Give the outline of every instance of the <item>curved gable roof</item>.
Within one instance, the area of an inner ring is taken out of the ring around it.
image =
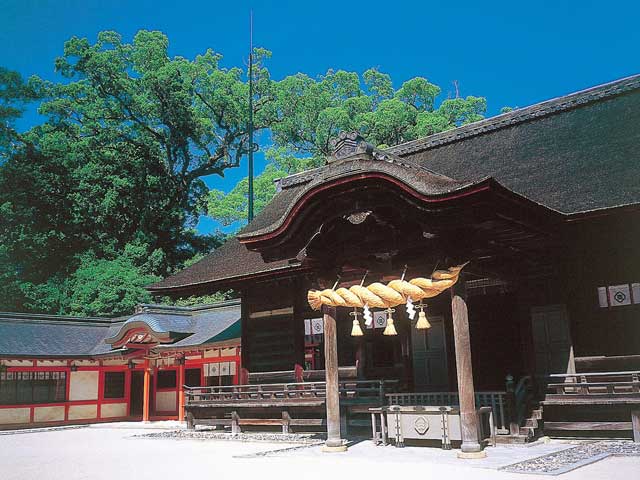
[[[277,197],[260,212],[256,219],[239,233],[237,237],[240,242],[253,237],[270,233],[281,227],[292,214],[301,200],[328,184],[356,179],[363,175],[379,174],[383,177],[396,180],[423,195],[436,197],[455,192],[469,186],[471,182],[460,182],[446,176],[435,173],[424,167],[408,163],[401,163],[390,156],[377,159],[368,155],[360,155],[333,162],[319,169],[314,170],[304,175],[290,177]]]

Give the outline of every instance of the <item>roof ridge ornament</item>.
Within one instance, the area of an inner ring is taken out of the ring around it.
[[[333,151],[332,156],[327,159],[327,163],[342,159],[359,154],[365,154],[372,155],[374,151],[374,147],[366,141],[358,131],[353,131],[351,132],[340,132],[338,136],[330,141],[330,145]]]

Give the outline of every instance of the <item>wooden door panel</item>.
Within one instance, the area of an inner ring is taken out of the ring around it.
[[[572,345],[570,333],[568,316],[564,305],[552,305],[554,306],[536,307],[532,308],[531,315],[536,370],[537,374],[568,373],[574,372]]]
[[[447,355],[445,343],[445,331],[443,318],[438,316],[430,318],[431,328],[427,330],[419,330],[415,329],[415,319],[412,323],[412,328],[411,332],[414,378],[414,382],[416,391],[429,391],[448,390],[448,384]]]

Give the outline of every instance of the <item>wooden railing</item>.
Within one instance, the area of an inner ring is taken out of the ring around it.
[[[253,403],[274,404],[304,402],[323,400],[326,395],[326,382],[296,382],[294,383],[280,383],[247,385],[192,387],[184,386],[186,405],[215,405]],[[341,400],[347,403],[372,403],[384,405],[385,393],[395,386],[396,381],[374,380],[349,380],[339,382],[339,391]]]
[[[561,400],[591,403],[603,402],[607,404],[609,400],[615,403],[627,400],[631,402],[640,402],[640,371],[625,371],[619,372],[579,373],[575,374],[555,374],[549,375],[550,383],[547,384],[547,394],[545,401]]]
[[[386,395],[388,405],[425,406],[459,406],[459,396],[457,392],[421,392],[419,393],[391,393]],[[475,392],[475,398],[476,408],[485,407],[492,407],[496,428],[499,433],[508,433],[510,413],[508,410],[505,391],[486,391],[484,392]]]
[[[544,400],[544,405],[552,405],[558,408],[567,407],[577,409],[586,406],[582,411],[585,416],[577,420],[573,414],[572,421],[545,421],[545,429],[561,431],[605,432],[631,431],[635,442],[640,442],[640,371],[624,371],[622,372],[609,372],[566,374],[554,374],[549,376],[550,383],[547,384],[547,394]],[[621,421],[620,413],[627,410],[631,421]],[[610,408],[611,416],[608,420],[603,420],[601,413]],[[589,413],[594,411],[593,406],[597,406],[600,415],[596,420]]]

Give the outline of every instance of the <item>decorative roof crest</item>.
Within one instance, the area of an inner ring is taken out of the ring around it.
[[[355,131],[353,132],[341,132],[338,137],[331,140],[330,144],[333,150],[333,155],[327,159],[328,163],[362,153],[371,155],[375,148],[370,144],[361,136],[359,132]]]

